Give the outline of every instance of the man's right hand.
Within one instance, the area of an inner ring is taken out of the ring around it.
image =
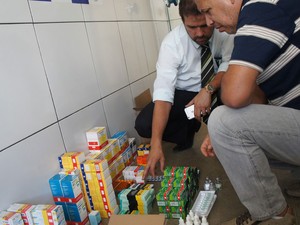
[[[203,141],[201,145],[200,149],[202,153],[205,157],[214,157],[215,155],[213,148],[211,144],[210,138],[208,134]]]
[[[154,145],[151,144],[151,149],[148,156],[147,160],[147,164],[144,171],[143,179],[145,179],[150,172],[151,176],[155,176],[155,170],[157,162],[159,161],[160,165],[160,169],[163,173],[164,169],[165,159],[163,152],[161,142],[160,144]]]

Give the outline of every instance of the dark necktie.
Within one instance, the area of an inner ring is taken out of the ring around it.
[[[201,49],[201,84],[203,88],[214,78],[214,68],[212,54],[208,45],[203,45]],[[211,97],[211,109],[215,108],[217,105],[217,96],[215,92]],[[207,124],[208,119],[208,115],[207,115],[203,117],[203,122]]]

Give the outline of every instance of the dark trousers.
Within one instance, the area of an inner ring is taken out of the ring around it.
[[[196,132],[200,129],[201,123],[195,119],[188,120],[186,115],[184,111],[185,105],[189,103],[199,92],[192,92],[179,90],[175,90],[174,102],[169,115],[169,119],[163,135],[163,140],[168,142],[175,143],[179,145],[183,145],[187,142],[192,140],[194,136],[195,132]],[[154,103],[151,102],[139,113],[136,119],[135,124],[135,128],[140,136],[146,138],[151,138],[152,126],[152,119],[154,107]]]

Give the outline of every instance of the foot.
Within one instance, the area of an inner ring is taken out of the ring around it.
[[[296,223],[295,217],[293,214],[292,208],[289,207],[285,212],[285,215],[281,217],[278,216],[264,221],[256,221],[252,220],[251,216],[249,212],[247,212],[238,217],[224,223],[221,224],[224,225],[295,225]]]
[[[220,225],[252,225],[257,224],[257,222],[252,220],[251,216],[249,212],[245,212],[245,213],[229,221],[223,223]]]
[[[289,213],[287,213],[282,217],[277,217],[277,216],[267,220],[263,221],[260,223],[258,224],[263,225],[296,225],[296,220],[295,216]]]

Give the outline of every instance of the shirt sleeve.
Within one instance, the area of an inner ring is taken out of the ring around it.
[[[233,48],[234,35],[230,35],[226,33],[222,33],[215,29],[212,41],[212,51],[214,55],[214,59],[216,62],[217,66],[215,70],[217,72],[224,72],[227,70],[231,56]]]
[[[270,3],[262,2],[260,3],[253,3],[244,6],[240,14],[237,31],[234,42],[234,48],[231,59],[230,64],[234,64],[243,65],[257,70],[261,73],[269,65],[280,52],[288,40],[288,37],[292,35],[295,27],[294,21],[288,16],[278,7]]]
[[[224,39],[223,44],[221,49],[222,61],[220,65],[219,66],[218,72],[224,72],[228,69],[229,61],[230,61],[233,48],[234,35],[226,35],[226,37]]]
[[[181,63],[181,59],[180,55],[182,55],[182,49],[176,42],[171,35],[167,35],[162,43],[160,48],[158,60],[156,66],[157,72],[157,76],[154,83],[153,101],[158,100],[167,101],[173,103],[174,98],[175,86],[176,85],[178,69]]]

